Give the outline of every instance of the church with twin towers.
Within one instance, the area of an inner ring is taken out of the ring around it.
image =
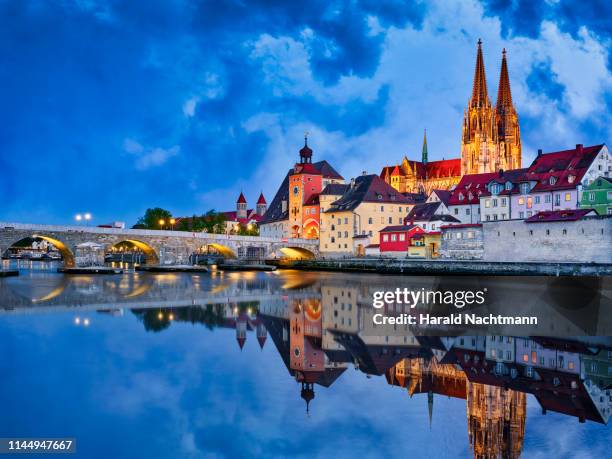
[[[471,95],[464,113],[461,135],[461,158],[428,161],[427,139],[424,135],[421,161],[410,160],[405,156],[400,164],[384,167],[380,176],[398,191],[404,193],[412,193],[423,192],[427,194],[434,189],[448,189],[457,184],[463,175],[495,172],[521,168],[522,156],[519,121],[512,99],[506,53],[506,49],[502,51],[498,90],[496,104],[492,104],[489,97],[482,46],[482,41],[478,39],[476,61]]]

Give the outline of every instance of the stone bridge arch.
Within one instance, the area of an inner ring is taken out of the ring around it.
[[[65,242],[59,239],[55,236],[51,236],[44,234],[19,232],[12,236],[8,241],[0,245],[0,256],[3,256],[9,249],[25,239],[41,239],[51,244],[59,251],[62,256],[64,265],[66,267],[75,267],[75,256],[73,250],[68,242]]]
[[[278,249],[283,256],[283,258],[298,259],[316,259],[316,253],[312,250],[303,247],[297,246],[285,246]]]
[[[122,243],[126,242],[131,244],[141,251],[142,251],[145,257],[145,265],[152,265],[159,264],[160,258],[158,250],[150,244],[141,240],[137,239],[125,238],[117,238],[117,242],[112,242],[106,246],[108,248],[113,247]]]

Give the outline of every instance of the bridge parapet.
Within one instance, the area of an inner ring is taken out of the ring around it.
[[[67,266],[73,266],[77,245],[87,242],[93,242],[103,245],[107,250],[121,242],[131,242],[144,252],[147,257],[147,263],[181,264],[188,263],[190,255],[211,246],[227,257],[250,258],[255,253],[257,257],[282,256],[282,249],[293,249],[298,251],[300,255],[293,258],[312,258],[318,254],[318,240],[294,239],[282,239],[278,238],[177,231],[109,228],[69,225],[49,225],[0,222],[0,255],[4,253],[13,244],[28,237],[40,237],[54,244],[62,253]]]

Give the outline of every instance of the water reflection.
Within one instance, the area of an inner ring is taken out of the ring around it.
[[[88,313],[134,316],[146,332],[166,334],[176,324],[202,325],[210,330],[230,329],[235,337],[234,352],[239,353],[254,339],[260,349],[271,345],[287,370],[286,384],[298,382],[293,397],[303,399],[303,412],[325,411],[318,393],[332,387],[342,389],[344,373],[351,368],[370,377],[379,377],[390,386],[406,390],[406,402],[417,393],[427,397],[422,407],[431,424],[441,397],[464,401],[467,430],[464,436],[474,458],[521,457],[528,423],[527,396],[531,395],[543,414],[554,412],[575,418],[580,422],[608,423],[612,412],[612,339],[601,336],[576,337],[588,331],[606,329],[604,311],[610,307],[610,286],[607,280],[597,280],[595,285],[589,280],[580,280],[574,286],[566,280],[563,284],[565,301],[554,302],[556,279],[547,284],[531,279],[481,279],[474,281],[494,292],[495,301],[499,301],[513,290],[511,306],[524,308],[539,305],[555,316],[558,336],[526,336],[496,335],[425,336],[406,326],[376,328],[372,321],[371,292],[377,289],[390,289],[400,285],[409,285],[413,288],[435,288],[442,283],[447,290],[466,283],[465,279],[413,278],[286,272],[274,273],[213,273],[209,275],[153,275],[136,273],[119,276],[84,277],[37,273],[0,281],[0,314],[13,315],[23,313],[70,312],[78,326],[95,326],[95,316],[84,316]],[[596,321],[575,320],[576,310],[583,314],[595,312]],[[575,295],[585,288],[590,289],[581,305]],[[521,304],[514,304],[520,290],[526,290]]]

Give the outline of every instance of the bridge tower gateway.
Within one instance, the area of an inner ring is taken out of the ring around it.
[[[267,257],[277,254],[290,258],[312,258],[318,255],[318,240],[288,239],[253,236],[245,236],[178,231],[150,230],[72,226],[61,226],[0,222],[0,255],[4,255],[11,246],[27,238],[40,238],[54,245],[62,254],[65,267],[74,267],[77,263],[75,256],[77,246],[88,242],[102,245],[107,252],[114,246],[123,242],[131,243],[145,254],[146,264],[188,264],[191,256],[203,247],[212,246],[227,258],[246,257],[255,250],[262,253]]]

